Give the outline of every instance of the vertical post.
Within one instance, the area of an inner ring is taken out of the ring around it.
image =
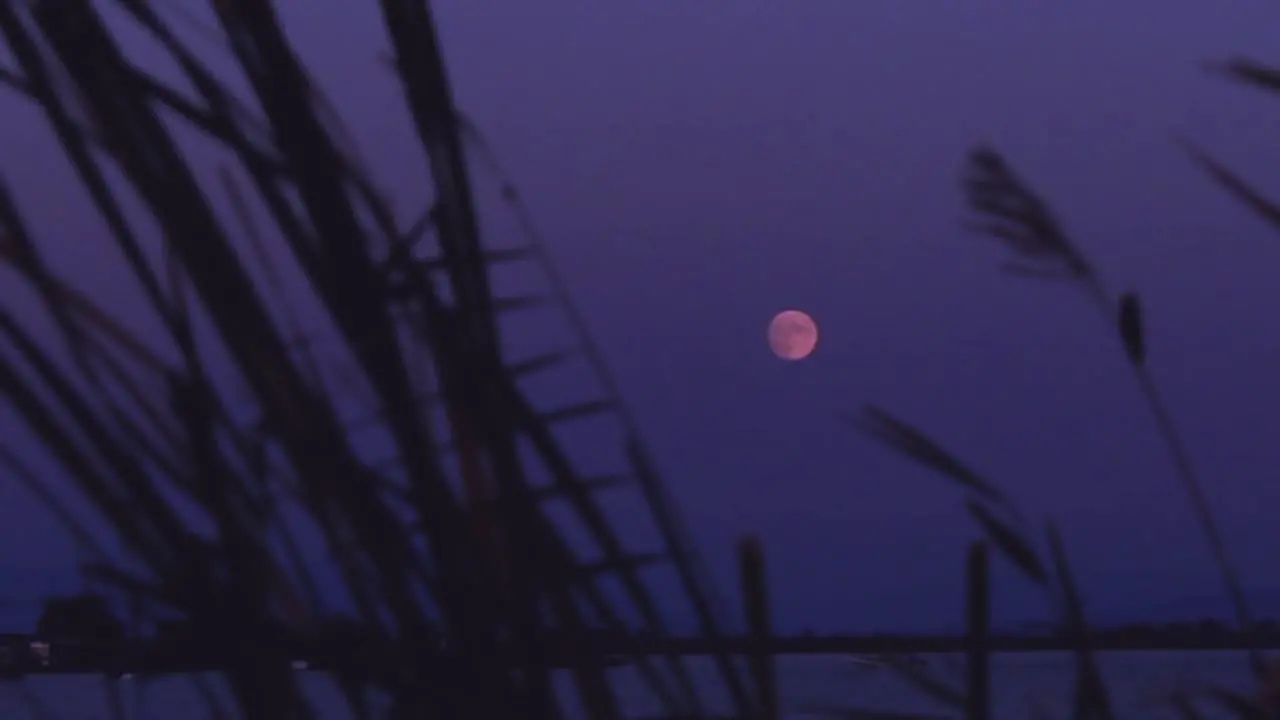
[[[774,660],[768,641],[771,637],[770,618],[762,546],[757,537],[748,535],[741,540],[738,548],[740,579],[751,646],[748,662],[749,671],[757,691],[761,720],[779,720],[779,705]]]
[[[989,637],[990,611],[989,563],[988,548],[983,541],[975,541],[969,547],[966,566],[966,663],[967,678],[966,720],[987,720],[990,716]]]

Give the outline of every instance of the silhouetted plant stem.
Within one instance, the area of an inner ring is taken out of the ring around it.
[[[740,541],[738,550],[741,586],[749,635],[755,644],[748,660],[748,666],[756,689],[759,706],[758,716],[763,720],[779,720],[778,692],[774,659],[767,647],[767,642],[771,635],[771,626],[763,550],[759,538],[749,535]]]
[[[966,667],[967,687],[965,720],[987,720],[990,716],[990,692],[989,641],[990,617],[989,554],[984,541],[975,541],[969,547],[966,564],[966,626],[967,638]]]
[[[1025,276],[1069,281],[1084,289],[1112,327],[1117,321],[1124,350],[1161,437],[1173,458],[1176,472],[1185,489],[1233,607],[1238,625],[1245,630],[1252,628],[1252,618],[1242,586],[1189,455],[1146,364],[1146,344],[1142,334],[1141,309],[1135,294],[1122,296],[1118,309],[1095,267],[1064,232],[1047,205],[1014,172],[999,153],[987,146],[972,151],[964,183],[971,205],[981,218],[975,228],[1003,242],[1013,253],[1017,261],[1004,267]],[[1261,655],[1255,650],[1249,654],[1254,673],[1262,672]]]
[[[535,304],[539,298],[493,296],[490,265],[529,258],[528,249],[496,250],[482,244],[460,124],[426,0],[383,0],[379,3],[404,101],[435,189],[421,222],[404,231],[336,126],[332,105],[320,97],[269,2],[222,0],[212,5],[218,29],[253,96],[238,98],[167,25],[168,6],[129,0],[0,0],[0,36],[16,67],[0,80],[40,108],[110,232],[107,236],[161,327],[140,339],[100,304],[46,267],[16,208],[0,201],[0,261],[37,294],[44,313],[0,311],[0,400],[15,410],[100,525],[63,511],[62,498],[21,473],[91,553],[106,544],[85,528],[110,528],[124,557],[108,554],[91,568],[116,591],[183,617],[222,659],[240,715],[272,720],[306,714],[286,653],[259,638],[308,634],[305,623],[332,610],[310,589],[312,570],[327,564],[342,584],[349,616],[359,652],[332,670],[353,714],[360,717],[373,690],[381,691],[399,717],[521,718],[559,715],[550,681],[549,635],[586,648],[594,630],[671,637],[670,620],[643,566],[658,559],[689,571],[681,589],[706,627],[720,627],[666,507],[654,507],[668,545],[661,554],[631,551],[595,493],[610,484],[581,474],[557,424],[610,409],[603,401],[550,409],[533,405],[516,381],[557,364],[564,352],[511,361],[497,335],[498,314]],[[635,669],[666,715],[706,715],[684,659],[670,652],[664,668],[637,652]],[[185,151],[179,125],[230,151],[234,162],[219,175],[233,210],[222,218]],[[568,663],[588,714],[606,720],[620,715],[604,663],[587,651]],[[127,59],[106,12],[156,43],[187,82],[175,88]],[[460,497],[459,440],[466,439],[485,507],[464,507]],[[132,186],[151,225],[124,211],[111,177]],[[747,705],[741,670],[725,656],[720,669],[739,706]],[[571,539],[549,507],[568,507],[590,536]],[[329,552],[322,560],[295,551],[294,524]],[[26,468],[20,449],[0,440],[0,468]],[[53,343],[28,328],[47,314],[59,327]],[[393,458],[369,458],[364,440],[374,433]],[[357,430],[345,421],[352,405],[376,418]],[[629,479],[652,502],[650,474],[637,469]],[[494,519],[489,543],[473,517],[479,512]],[[626,450],[633,460],[640,443],[628,425]],[[607,581],[617,578],[626,598],[609,597]],[[233,169],[247,179],[245,194],[229,182]]]
[[[1177,475],[1187,495],[1198,523],[1210,549],[1211,555],[1232,606],[1240,630],[1249,631],[1254,627],[1253,616],[1238,572],[1227,549],[1225,540],[1198,475],[1194,468],[1187,448],[1175,426],[1173,419],[1141,353],[1129,353],[1129,364],[1147,406],[1156,423],[1157,431],[1169,451]],[[1114,314],[1113,305],[1100,281],[1095,278],[1090,284],[1090,294],[1106,321],[1111,322]],[[1135,299],[1128,319],[1122,306],[1121,333],[1137,333],[1141,338],[1141,314]],[[1261,652],[1255,648],[1250,648],[1249,655],[1251,669],[1258,677],[1265,671],[1265,664]],[[1124,327],[1136,324],[1136,330]],[[1145,345],[1145,341],[1138,340],[1139,345]]]

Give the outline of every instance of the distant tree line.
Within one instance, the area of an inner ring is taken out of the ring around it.
[[[51,641],[102,644],[120,643],[131,637],[125,623],[117,616],[106,598],[93,592],[72,595],[49,597],[42,602],[42,609],[34,633],[42,639]],[[1211,638],[1235,633],[1234,624],[1220,619],[1205,617],[1195,620],[1132,623],[1097,629],[1099,634],[1115,637],[1134,638]],[[358,625],[349,617],[339,614],[331,614],[320,617],[298,629],[298,638],[328,644],[354,642],[358,635]],[[190,625],[186,620],[164,619],[151,623],[151,632],[144,637],[164,644],[185,645],[197,640],[192,634]],[[1267,637],[1280,637],[1280,620],[1264,619],[1255,622],[1254,632]],[[1036,635],[1055,635],[1057,629],[1051,624],[1036,623],[1023,626],[1019,634]],[[804,637],[822,636],[809,627],[801,633]]]

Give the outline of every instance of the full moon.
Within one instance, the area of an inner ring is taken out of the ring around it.
[[[770,348],[780,358],[788,360],[800,360],[811,354],[817,345],[818,331],[815,321],[807,314],[798,310],[787,310],[777,314],[769,324],[768,337]]]

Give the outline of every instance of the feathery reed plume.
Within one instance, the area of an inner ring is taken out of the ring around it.
[[[1088,281],[1094,277],[1092,266],[1064,233],[1048,208],[1038,196],[1025,186],[999,154],[990,148],[980,147],[972,152],[963,183],[970,203],[984,219],[967,224],[971,229],[993,236],[1006,244],[1018,261],[1003,265],[1007,271],[1036,277],[1057,278]]]
[[[1102,281],[1093,266],[1053,219],[1046,206],[1013,172],[1000,154],[988,147],[979,147],[972,152],[966,167],[964,185],[971,207],[982,220],[975,226],[1004,243],[1021,259],[1034,265],[1015,265],[1036,275],[1069,279],[1082,286],[1111,325],[1119,318],[1118,329],[1122,345],[1159,432],[1173,459],[1176,471],[1188,495],[1221,577],[1239,626],[1246,631],[1252,628],[1253,620],[1238,574],[1234,567],[1198,476],[1146,363],[1147,346],[1141,328],[1141,317],[1137,296],[1131,293],[1122,297],[1116,311]],[[1261,676],[1263,664],[1260,652],[1253,650],[1250,654],[1250,663],[1256,675]]]

